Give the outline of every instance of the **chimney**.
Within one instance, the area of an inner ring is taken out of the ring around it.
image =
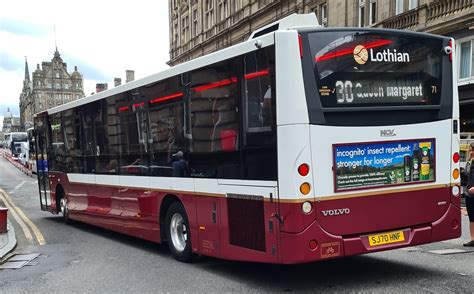
[[[134,71],[132,70],[126,70],[126,83],[133,81],[134,81]]]
[[[114,78],[114,87],[120,86],[121,84],[121,78]]]
[[[98,93],[104,91],[108,89],[108,84],[106,83],[97,83],[96,86],[96,93]]]

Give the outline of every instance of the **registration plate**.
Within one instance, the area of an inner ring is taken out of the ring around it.
[[[399,242],[403,242],[405,239],[403,231],[394,231],[396,232],[391,232],[373,235],[369,235],[368,238],[370,247],[371,246],[377,246],[387,244],[395,243]]]

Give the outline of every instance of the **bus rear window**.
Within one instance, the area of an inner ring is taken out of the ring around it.
[[[319,94],[323,108],[344,107],[349,107],[417,105],[439,105],[441,92],[441,75],[443,44],[441,39],[419,37],[381,32],[339,31],[309,33],[309,37],[314,69]]]

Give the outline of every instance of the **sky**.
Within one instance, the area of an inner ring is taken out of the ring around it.
[[[72,3],[55,0],[27,0],[25,1],[10,1],[0,9],[0,131],[3,120],[3,116],[9,107],[14,116],[19,116],[19,97],[22,90],[25,73],[25,55],[27,59],[31,78],[32,73],[41,62],[50,62],[54,55],[56,46],[63,60],[67,65],[67,71],[72,74],[75,65],[84,78],[84,94],[87,96],[94,92],[96,83],[108,83],[109,89],[113,87],[113,81],[115,77],[121,78],[124,84],[126,70],[134,70],[136,80],[169,68],[166,63],[169,59],[169,41],[168,0],[102,1],[84,0]]]

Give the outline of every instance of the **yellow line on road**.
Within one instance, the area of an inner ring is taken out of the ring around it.
[[[32,235],[28,227],[29,226],[35,237],[40,246],[46,244],[44,237],[41,232],[38,228],[23,212],[18,206],[15,206],[13,202],[8,195],[4,190],[0,189],[0,197],[3,201],[11,210],[13,216],[18,223],[21,227],[24,232],[26,238],[32,241],[33,240]]]

